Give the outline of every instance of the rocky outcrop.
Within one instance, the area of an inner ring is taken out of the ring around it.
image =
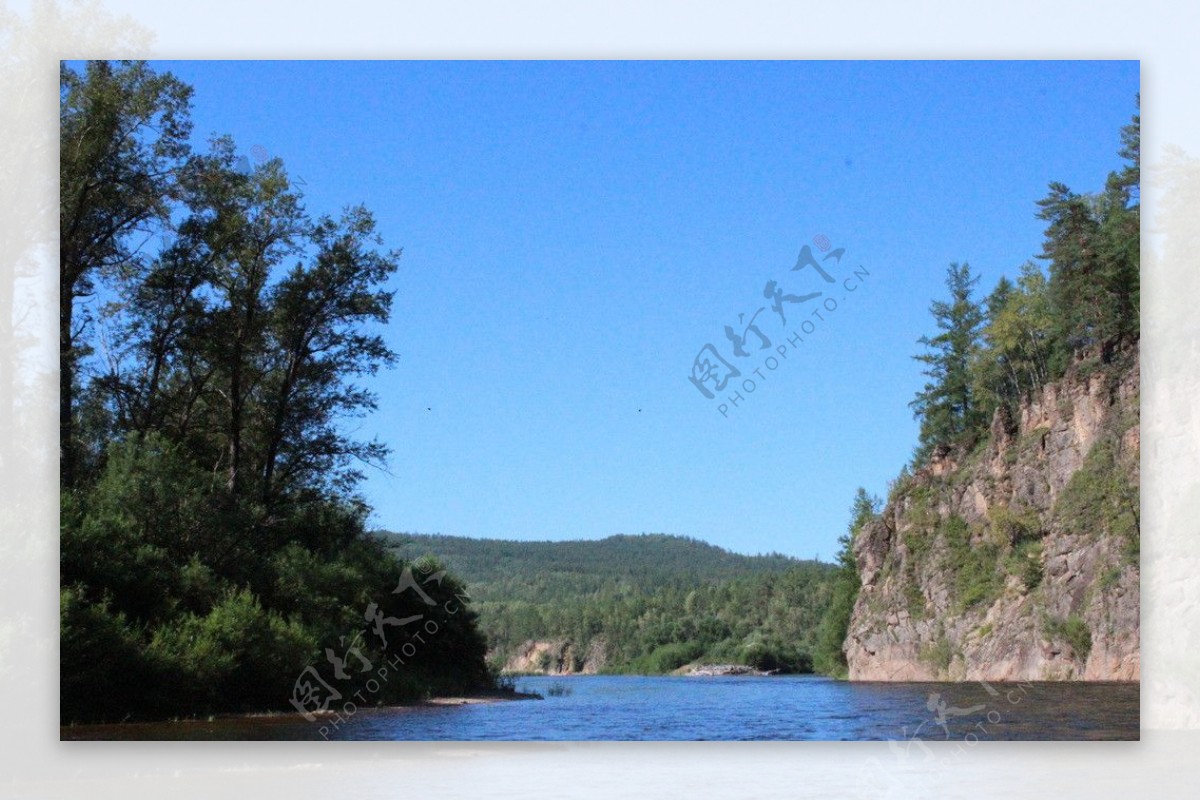
[[[765,671],[759,670],[745,665],[733,664],[703,664],[686,666],[674,672],[678,675],[693,677],[753,676],[764,676],[775,675],[779,670]]]
[[[966,454],[936,453],[928,466],[897,481],[880,518],[860,529],[853,546],[861,583],[844,646],[851,680],[1137,680],[1139,676],[1139,371],[1136,351],[1079,361],[1061,378],[1021,405],[1014,419],[998,411],[986,439]]]
[[[549,640],[527,640],[504,662],[503,673],[559,675],[580,674],[596,674],[602,670],[607,660],[606,643],[601,639],[592,640],[586,648],[581,649],[572,641],[565,639]]]

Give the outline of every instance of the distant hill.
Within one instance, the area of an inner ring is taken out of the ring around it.
[[[585,596],[613,590],[654,591],[667,586],[694,585],[786,570],[810,562],[778,554],[749,556],[734,553],[697,539],[665,534],[615,535],[599,540],[519,541],[434,535],[378,532],[400,556],[412,558],[433,554],[465,582],[476,600],[510,600],[545,601],[558,599],[567,588],[573,596]]]
[[[737,554],[697,539],[663,534],[617,535],[602,539],[528,542],[386,532],[376,532],[398,555],[407,558],[436,557],[466,584],[489,642],[493,662],[510,670],[542,672],[666,672],[693,661],[737,662],[767,669],[805,670],[811,667],[811,641],[829,598],[830,564],[773,554],[752,556]]]

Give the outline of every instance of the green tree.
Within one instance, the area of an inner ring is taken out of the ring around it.
[[[1056,373],[1061,373],[1070,352],[1087,347],[1096,342],[1099,334],[1097,327],[1102,318],[1104,286],[1100,279],[1097,252],[1100,226],[1095,214],[1093,199],[1075,193],[1062,183],[1050,183],[1050,193],[1038,203],[1038,217],[1048,222],[1041,258],[1050,260],[1050,293],[1055,312],[1056,341],[1063,347],[1057,355]]]
[[[340,422],[374,409],[375,398],[354,381],[394,362],[394,355],[370,327],[387,324],[393,294],[383,288],[396,269],[399,252],[383,252],[373,216],[363,207],[349,207],[341,217],[308,221],[279,161],[271,161],[249,174],[238,171],[232,141],[217,139],[210,155],[194,158],[183,181],[188,211],[165,250],[141,269],[128,272],[120,288],[126,299],[110,322],[122,332],[126,358],[93,383],[92,390],[109,407],[115,429],[143,435],[156,430],[181,443],[225,482],[231,500],[256,504],[264,527],[288,518],[279,511],[306,497],[346,496],[362,476],[357,464],[381,464],[388,450],[379,442],[358,442],[344,433]],[[295,259],[293,268],[284,272],[284,259]]]
[[[169,74],[156,74],[143,62],[90,61],[82,75],[62,63],[60,70],[60,418],[61,480],[64,488],[75,487],[80,456],[75,428],[79,360],[89,349],[79,343],[89,320],[80,312],[79,301],[92,295],[97,273],[129,266],[138,259],[141,242],[166,219],[176,187],[177,174],[189,150],[191,89]]]
[[[1135,341],[1140,335],[1139,301],[1140,297],[1140,115],[1134,114],[1131,123],[1122,129],[1120,155],[1128,161],[1123,169],[1109,175],[1100,206],[1102,219],[1098,246],[1101,276],[1106,290],[1105,314],[1107,319],[1102,333],[1113,341]]]
[[[396,592],[397,583],[412,567],[366,533],[367,508],[355,492],[363,463],[380,464],[388,451],[382,443],[357,441],[344,422],[373,410],[376,399],[357,382],[395,360],[377,330],[389,319],[398,251],[386,251],[368,210],[351,205],[339,216],[309,217],[279,160],[242,171],[231,139],[217,137],[206,154],[190,155],[185,145],[189,88],[140,64],[92,62],[82,77],[65,64],[62,71],[63,227],[62,357],[64,390],[61,540],[62,714],[64,722],[284,708],[299,670],[356,640],[373,662],[391,657],[408,641],[397,632],[384,644],[363,616],[370,603],[387,619],[428,621],[438,632],[378,695],[381,702],[489,685],[484,642],[460,581],[430,562],[422,595]],[[79,316],[80,298],[92,294],[105,302],[95,320]],[[103,336],[103,363],[85,358]]]
[[[395,356],[380,336],[366,327],[388,322],[393,294],[382,288],[396,269],[399,252],[380,252],[375,220],[364,207],[349,208],[338,221],[324,216],[308,233],[316,252],[309,264],[298,264],[276,285],[269,297],[270,316],[266,331],[271,351],[261,393],[265,412],[256,464],[262,502],[268,508],[298,487],[320,485],[339,491],[352,487],[362,476],[352,463],[381,464],[388,451],[379,441],[358,442],[345,435],[336,424],[341,418],[358,416],[375,408],[375,396],[351,382],[356,377],[369,375],[394,362]]]
[[[1042,258],[1050,261],[1050,293],[1056,327],[1055,374],[1060,374],[1075,351],[1095,346],[1110,347],[1118,342],[1136,339],[1139,333],[1140,207],[1140,116],[1135,114],[1130,124],[1122,128],[1120,155],[1128,161],[1123,169],[1109,174],[1103,193],[1080,197],[1061,183],[1051,183],[1049,195],[1039,202],[1039,218],[1048,221]]]
[[[865,525],[878,518],[882,502],[860,487],[856,492],[850,511],[851,518],[846,533],[839,537],[839,550],[836,557],[836,571],[832,580],[829,603],[822,616],[817,630],[814,657],[814,668],[820,673],[842,677],[846,676],[847,664],[843,647],[848,631],[853,609],[861,584],[853,549],[855,538]]]
[[[921,424],[916,460],[924,460],[936,446],[957,444],[979,428],[984,417],[974,395],[971,367],[971,361],[977,347],[983,316],[982,308],[971,297],[979,278],[971,273],[969,265],[953,263],[947,270],[946,284],[950,297],[948,301],[933,301],[930,310],[941,333],[932,337],[924,336],[918,341],[929,351],[913,357],[926,365],[924,374],[929,380],[910,405]]]
[[[977,402],[985,415],[1001,405],[1012,406],[1025,394],[1039,388],[1050,379],[1049,366],[1053,344],[1053,322],[1047,294],[1047,283],[1044,275],[1033,263],[1025,263],[1016,286],[1003,276],[985,302],[986,322],[981,331],[980,344],[973,358],[972,370]]]

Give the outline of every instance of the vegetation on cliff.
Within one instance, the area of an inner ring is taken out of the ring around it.
[[[1102,191],[1084,196],[1053,182],[1036,215],[1047,222],[1042,258],[1049,263],[1047,274],[1030,261],[1021,267],[1016,282],[1002,277],[982,302],[974,297],[978,279],[967,264],[951,264],[945,278],[949,297],[930,306],[939,333],[920,339],[926,384],[911,404],[922,426],[913,459],[892,485],[882,521],[857,530],[860,539],[850,543],[866,598],[853,599],[854,615],[829,617],[830,628],[847,619],[840,632],[854,651],[859,677],[952,678],[954,671],[1004,677],[1136,676],[1136,646],[1114,621],[1136,616],[1137,555],[1139,549],[1137,368],[1139,273],[1139,117],[1121,131],[1123,168],[1110,174]],[[1088,660],[1097,641],[1106,648],[1102,659]],[[822,660],[828,671],[837,672],[838,662]]]
[[[937,448],[970,450],[985,433],[997,409],[1012,414],[1021,400],[1063,375],[1080,354],[1091,353],[1107,363],[1115,351],[1139,340],[1140,118],[1136,116],[1122,131],[1120,155],[1129,161],[1121,170],[1110,173],[1102,192],[1080,196],[1061,183],[1051,183],[1048,195],[1038,202],[1038,218],[1048,222],[1041,259],[1049,261],[1048,279],[1034,263],[1023,264],[1016,284],[1003,276],[982,304],[972,296],[979,279],[966,263],[949,265],[946,281],[949,299],[934,301],[930,309],[940,333],[920,339],[927,351],[914,357],[925,365],[926,384],[911,404],[922,426],[913,464],[920,467]]]
[[[843,647],[854,606],[861,583],[853,551],[853,539],[861,528],[879,516],[881,501],[868,494],[864,488],[858,488],[851,509],[851,520],[846,533],[839,537],[839,547],[834,574],[832,578],[829,604],[823,612],[818,629],[814,659],[814,670],[828,675],[844,678],[847,673],[847,663]]]

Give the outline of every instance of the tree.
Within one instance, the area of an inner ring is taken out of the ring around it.
[[[97,272],[128,266],[137,259],[142,242],[136,235],[148,235],[152,226],[165,220],[174,191],[176,174],[189,148],[191,89],[169,74],[157,75],[143,62],[91,61],[82,76],[63,63],[60,69],[60,469],[63,488],[75,487],[79,455],[75,432],[75,401],[78,384],[77,364],[86,350],[78,344],[89,320],[77,318],[77,301],[92,294]]]
[[[1136,340],[1139,330],[1140,213],[1140,115],[1135,115],[1121,133],[1122,147],[1118,153],[1129,162],[1121,171],[1110,173],[1103,193],[1080,197],[1061,183],[1051,183],[1049,195],[1040,201],[1038,217],[1048,221],[1042,258],[1050,261],[1050,295],[1056,326],[1055,374],[1060,374],[1074,352],[1097,345],[1108,348],[1121,341]]]
[[[363,206],[348,209],[339,221],[325,216],[309,232],[317,251],[308,267],[299,264],[274,287],[269,297],[270,316],[266,330],[272,353],[263,383],[264,420],[258,466],[262,500],[268,507],[290,489],[322,483],[346,490],[362,476],[350,463],[379,464],[388,452],[380,442],[356,442],[345,436],[335,425],[341,417],[358,415],[375,408],[375,396],[349,382],[352,377],[372,374],[396,358],[380,336],[366,331],[364,325],[387,323],[393,295],[380,288],[396,269],[399,251],[381,253],[373,248],[381,244],[372,215]]]
[[[1068,353],[1089,346],[1097,340],[1097,324],[1102,317],[1102,298],[1103,290],[1096,251],[1099,235],[1099,224],[1094,213],[1094,204],[1091,199],[1076,194],[1061,182],[1050,183],[1050,193],[1038,203],[1038,217],[1048,222],[1041,258],[1050,260],[1050,284],[1051,300],[1055,310],[1056,339]]]
[[[835,559],[836,571],[831,583],[830,599],[817,630],[814,654],[814,667],[819,672],[835,676],[845,676],[847,664],[843,647],[847,635],[853,609],[861,584],[853,549],[855,537],[869,523],[878,518],[882,501],[859,486],[856,492],[850,511],[850,520],[846,533],[839,537],[839,550]]]
[[[440,569],[429,569],[428,599],[398,596],[394,588],[408,566],[365,532],[368,508],[355,493],[361,462],[380,464],[388,451],[380,441],[359,442],[344,429],[344,421],[374,409],[375,397],[356,382],[395,360],[376,327],[388,323],[393,294],[385,287],[397,267],[399,251],[384,251],[372,214],[356,205],[336,216],[309,217],[279,160],[240,170],[232,139],[214,138],[207,154],[191,154],[186,145],[189,87],[138,64],[93,62],[83,75],[62,67],[62,278],[63,450],[61,536],[63,720],[117,719],[284,707],[299,671],[345,641],[361,640],[372,662],[382,662],[406,642],[397,636],[382,644],[363,617],[369,603],[392,619],[429,617],[440,632],[376,697],[381,702],[489,685],[484,644],[471,609],[450,614],[464,588]],[[96,705],[88,697],[102,678],[107,702]],[[99,314],[79,301],[94,293]]]
[[[984,311],[970,297],[979,277],[972,275],[968,264],[952,263],[947,271],[946,284],[951,298],[947,301],[934,301],[930,310],[941,332],[933,337],[925,336],[918,340],[930,352],[917,355],[915,359],[927,365],[924,374],[930,379],[909,405],[922,422],[916,460],[925,459],[935,446],[957,443],[980,426],[982,414],[975,399],[972,385],[971,360],[977,346]]]
[[[1024,395],[1040,387],[1050,378],[1049,363],[1052,346],[1052,322],[1044,274],[1032,262],[1026,262],[1016,285],[1003,276],[985,302],[986,322],[981,331],[980,344],[973,358],[972,367],[976,398],[983,412],[987,412],[1003,405],[1011,406]]]
[[[1130,123],[1123,127],[1120,134],[1122,146],[1118,153],[1128,163],[1121,171],[1110,176],[1109,182],[1126,192],[1128,202],[1140,206],[1140,113],[1134,113]],[[1140,110],[1140,92],[1135,98],[1136,105]]]
[[[1119,153],[1128,162],[1122,170],[1109,175],[1101,204],[1102,216],[1099,247],[1100,270],[1106,293],[1106,322],[1101,333],[1113,340],[1136,340],[1140,333],[1140,115],[1136,114],[1121,133],[1122,147]]]
[[[363,207],[350,207],[337,219],[327,216],[311,222],[277,159],[247,174],[237,170],[232,141],[217,138],[209,155],[193,157],[180,182],[188,213],[160,256],[127,273],[120,290],[126,299],[110,320],[125,343],[124,360],[94,384],[92,390],[106,398],[117,429],[143,436],[157,429],[181,444],[225,483],[229,498],[255,503],[263,526],[270,527],[290,517],[281,511],[303,498],[346,498],[362,475],[355,463],[381,464],[388,450],[380,442],[358,442],[343,432],[342,421],[374,409],[375,397],[353,381],[391,363],[395,357],[380,336],[367,328],[387,323],[393,294],[382,288],[397,268],[399,251],[383,251],[373,216]]]

